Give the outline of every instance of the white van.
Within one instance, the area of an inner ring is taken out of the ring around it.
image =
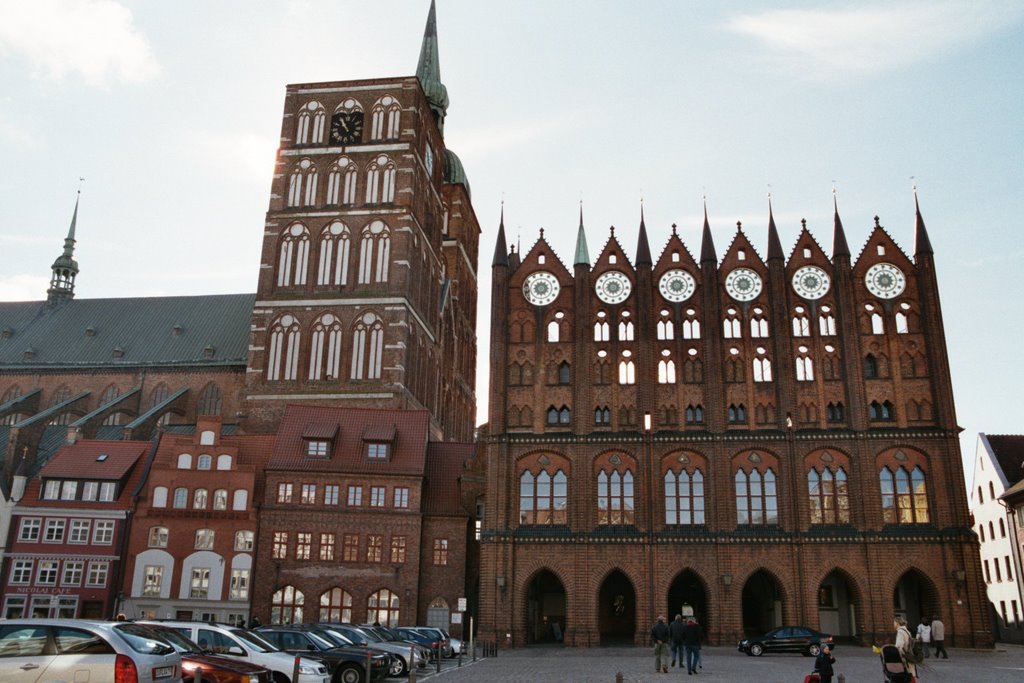
[[[331,678],[327,665],[321,660],[302,657],[299,666],[299,676],[297,681],[292,681],[295,656],[284,652],[256,633],[239,627],[205,622],[175,621],[159,621],[154,623],[173,628],[201,646],[203,650],[207,650],[216,654],[243,659],[268,669],[273,673],[274,683],[330,683]]]

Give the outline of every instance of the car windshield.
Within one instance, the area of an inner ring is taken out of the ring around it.
[[[366,642],[383,642],[383,639],[379,636],[371,629],[352,628],[352,630],[363,636]]]
[[[389,629],[375,629],[374,632],[379,634],[383,639],[392,642],[403,640],[401,638]]]
[[[141,625],[125,623],[114,626],[114,630],[128,645],[133,650],[141,654],[145,654],[162,656],[174,653],[175,649],[158,634],[149,628]]]
[[[154,631],[163,639],[169,643],[174,649],[180,653],[196,653],[201,652],[201,648],[197,644],[174,629],[161,627],[149,627]]]
[[[321,649],[330,649],[336,647],[336,645],[328,639],[318,633],[312,632],[306,632],[305,635],[317,645]]]
[[[333,630],[324,630],[316,632],[322,637],[331,641],[333,646],[351,646],[356,644],[355,642],[343,634]]]
[[[244,641],[257,652],[276,652],[280,650],[277,647],[257,634],[243,629],[231,629],[229,633]]]

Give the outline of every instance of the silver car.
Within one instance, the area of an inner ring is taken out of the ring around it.
[[[134,623],[93,621],[69,619],[42,619],[0,621],[0,681],[7,683],[35,683],[39,681],[122,681],[134,683],[180,683],[182,674],[180,654],[151,629]]]

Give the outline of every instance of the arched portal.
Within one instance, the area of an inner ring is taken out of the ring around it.
[[[936,587],[925,575],[915,569],[911,569],[904,573],[894,586],[893,593],[893,608],[894,614],[903,616],[912,627],[920,622],[922,616],[934,616],[939,605]]]
[[[566,629],[566,592],[560,580],[551,571],[543,570],[529,584],[527,592],[527,609],[528,643],[561,643]]]
[[[759,570],[748,579],[743,588],[742,597],[743,626],[744,632],[747,636],[762,635],[773,628],[783,625],[783,594],[778,582],[771,574],[764,570]]]
[[[601,645],[632,645],[636,624],[636,597],[632,582],[620,571],[616,570],[609,575],[602,584],[599,592],[598,617],[598,625]]]
[[[859,594],[855,585],[846,574],[837,569],[829,573],[819,585],[817,599],[819,622],[819,630],[839,637],[852,638],[859,634],[858,622],[861,618]]]
[[[709,612],[707,602],[707,592],[703,582],[697,574],[691,570],[687,569],[676,576],[669,588],[666,616],[671,622],[678,613],[685,617],[694,616],[705,632],[709,632]]]

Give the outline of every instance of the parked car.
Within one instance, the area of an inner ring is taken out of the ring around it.
[[[273,683],[272,673],[266,668],[238,659],[203,652],[200,646],[170,626],[152,624],[147,627],[152,629],[177,650],[181,656],[182,679],[183,683],[192,683],[197,679],[212,683]]]
[[[738,648],[740,652],[744,652],[751,656],[760,656],[767,652],[798,652],[806,656],[816,656],[820,651],[821,645],[827,643],[834,648],[833,638],[830,634],[819,632],[809,628],[800,626],[792,626],[773,629],[762,636],[745,639],[740,642]]]
[[[306,654],[320,658],[327,664],[332,675],[332,683],[367,683],[366,672],[367,662],[370,661],[371,671],[370,681],[377,681],[388,677],[391,666],[391,655],[374,651],[353,645],[339,645],[326,637],[317,633],[312,627],[296,626],[262,626],[255,630],[282,650],[294,654]]]
[[[408,674],[410,664],[409,659],[412,651],[414,659],[413,665],[418,669],[426,667],[430,655],[422,647],[407,643],[385,640],[378,635],[350,624],[318,624],[320,628],[326,629],[326,633],[339,635],[358,646],[368,647],[369,649],[390,654],[399,659],[398,675],[404,675]]]
[[[463,653],[464,644],[462,640],[452,637],[446,629],[439,629],[448,641],[450,644],[451,653],[449,656],[453,658]]]
[[[440,629],[429,627],[399,627],[393,630],[401,638],[419,643],[431,649],[431,652],[435,654],[439,652],[442,657],[450,658],[452,655],[451,645],[449,640]]]
[[[272,672],[274,683],[330,683],[331,679],[327,666],[323,661],[306,657],[300,659],[298,681],[291,681],[294,670],[294,656],[280,650],[274,645],[254,632],[234,626],[205,622],[181,621],[160,621],[155,623],[173,628],[198,644],[203,650],[228,657],[244,659],[268,669]]]
[[[115,681],[129,683],[178,683],[181,679],[181,657],[171,645],[151,629],[130,622],[103,622],[67,619],[0,620],[0,679],[6,683],[34,683],[38,681]]]

